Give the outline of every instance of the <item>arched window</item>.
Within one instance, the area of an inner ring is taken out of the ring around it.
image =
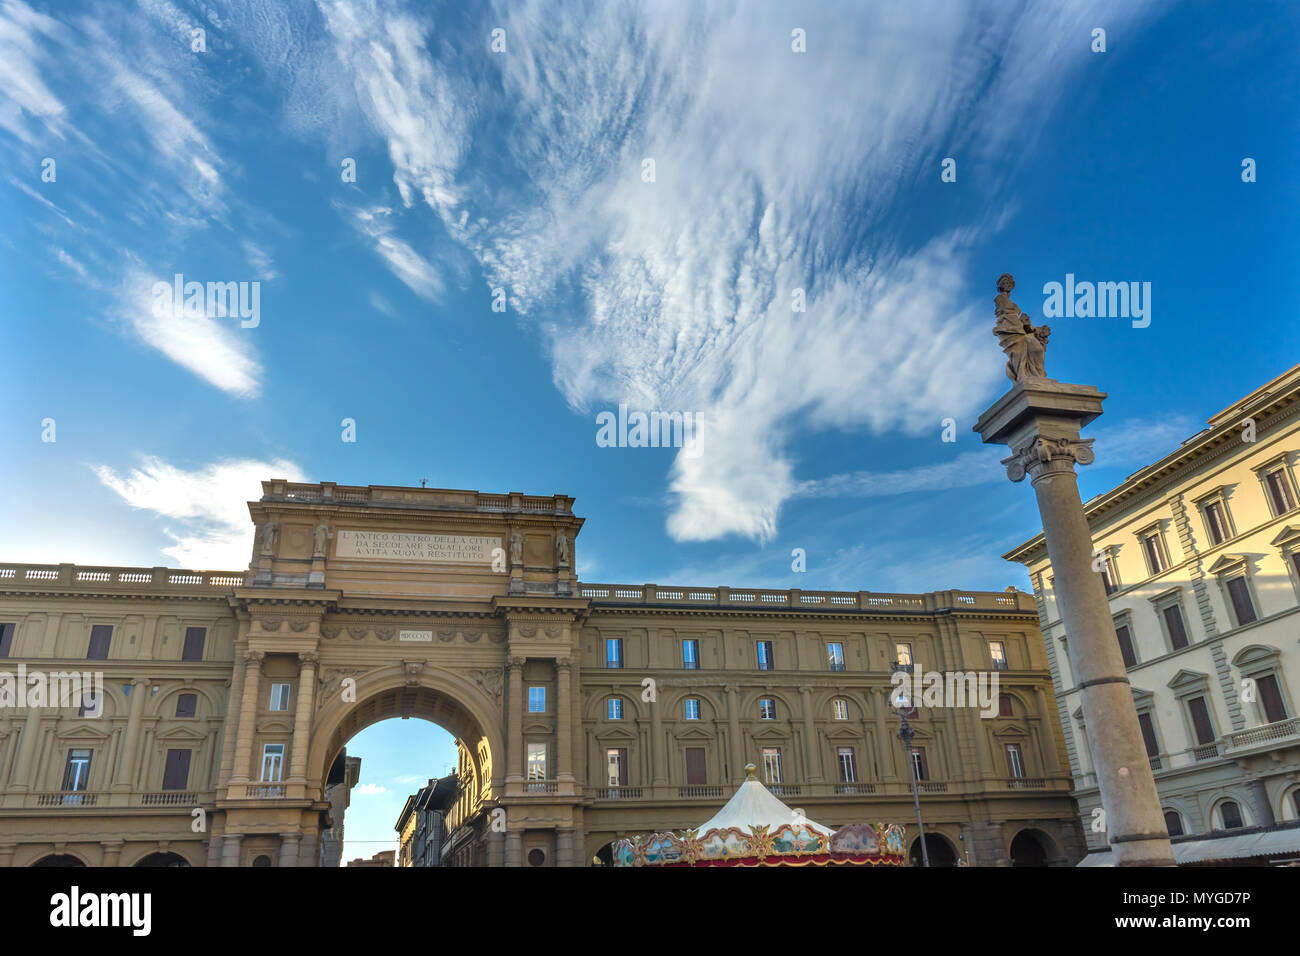
[[[837,698],[832,701],[832,716],[834,720],[849,720],[848,700]]]
[[[1223,824],[1223,829],[1234,829],[1243,827],[1243,821],[1240,808],[1235,801],[1229,800],[1222,803],[1220,807],[1220,813]]]
[[[623,700],[618,697],[611,697],[607,699],[607,720],[622,720],[624,716],[623,709]]]
[[[271,867],[272,863],[270,857],[265,855],[259,855],[253,862],[252,867]]]
[[[1009,695],[1003,694],[999,696],[999,704],[998,717],[1008,717],[1013,716],[1013,704],[1012,699]]]
[[[197,704],[197,694],[186,693],[178,695],[175,716],[178,718],[192,718],[196,716]]]
[[[1164,818],[1167,830],[1170,837],[1180,836],[1184,834],[1180,816],[1175,810],[1169,810],[1164,812]]]

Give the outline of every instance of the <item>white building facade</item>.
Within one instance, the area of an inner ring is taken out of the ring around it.
[[[1300,369],[1298,365],[1208,420],[1208,427],[1117,487],[1084,503],[1094,545],[1094,567],[1103,578],[1169,833],[1176,838],[1276,827],[1300,820],[1300,578]],[[1005,555],[1030,571],[1089,852],[1107,850],[1104,819],[1077,688],[1066,650],[1068,641],[1055,595],[1053,572],[1041,534]],[[1300,824],[1280,842],[1300,842]]]

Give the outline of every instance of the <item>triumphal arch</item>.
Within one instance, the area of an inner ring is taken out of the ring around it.
[[[348,740],[366,726],[391,717],[428,718],[454,734],[459,752],[456,797],[445,818],[457,865],[586,865],[609,860],[609,846],[622,836],[694,826],[723,804],[754,762],[773,793],[825,824],[913,819],[911,773],[919,774],[931,857],[987,865],[1031,861],[1063,864],[1078,858],[1083,839],[1069,794],[1071,783],[1035,601],[1019,591],[895,593],[579,583],[574,558],[583,524],[569,497],[268,480],[248,509],[256,530],[249,567],[241,572],[0,563],[0,698],[7,669],[35,673],[76,665],[102,682],[95,701],[0,707],[0,865],[318,866],[340,822],[331,798]],[[934,671],[997,671],[1001,692],[989,711],[947,706],[920,713],[909,767],[889,702],[892,670],[903,660]]]

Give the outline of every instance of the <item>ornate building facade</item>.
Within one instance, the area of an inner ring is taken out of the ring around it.
[[[915,828],[910,781],[915,767],[932,860],[980,865],[1074,863],[1084,846],[1034,602],[1020,592],[900,594],[578,583],[572,557],[582,523],[568,497],[272,481],[249,507],[257,531],[248,572],[0,564],[0,671],[46,679],[56,672],[87,672],[100,692],[84,700],[12,701],[0,710],[0,864],[317,866],[330,814],[331,773],[351,736],[378,720],[412,715],[436,722],[455,736],[460,754],[458,795],[447,810],[443,862],[452,865],[582,865],[607,860],[611,842],[626,835],[694,826],[720,808],[753,761],[774,793],[826,825],[883,820]],[[972,707],[922,707],[910,756],[903,749],[889,702],[893,664],[926,671],[997,674],[1000,692],[989,716]]]
[[[1300,825],[1300,724],[1294,694],[1300,687],[1300,491],[1295,472],[1300,457],[1300,365],[1210,418],[1207,427],[1172,452],[1084,505],[1094,544],[1094,568],[1103,578],[1168,831],[1175,840],[1175,859],[1191,862],[1209,852],[1178,847],[1189,838],[1221,831]],[[1004,556],[1030,569],[1080,809],[1086,823],[1099,818],[1100,800],[1076,683],[1065,650],[1068,639],[1055,597],[1053,572],[1041,534]],[[1270,838],[1270,845],[1294,857],[1300,850],[1299,829]],[[1104,828],[1087,826],[1088,848],[1102,853],[1107,846]],[[1213,853],[1231,852],[1231,846],[1219,842]]]

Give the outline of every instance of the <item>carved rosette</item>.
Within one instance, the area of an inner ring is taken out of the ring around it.
[[[1014,482],[1020,482],[1028,473],[1033,479],[1047,474],[1072,472],[1075,464],[1088,465],[1096,459],[1091,446],[1094,439],[1049,438],[1039,437],[1027,445],[1015,450],[1013,454],[1000,462],[1006,467],[1008,478]]]

